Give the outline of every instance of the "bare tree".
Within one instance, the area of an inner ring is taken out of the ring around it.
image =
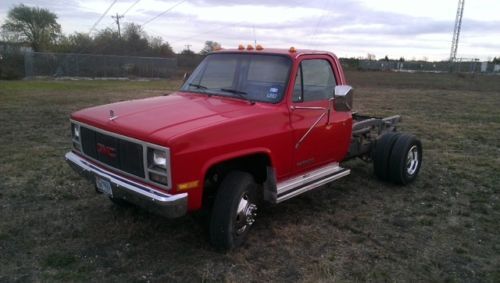
[[[19,41],[29,43],[34,51],[40,51],[45,49],[54,42],[61,32],[61,28],[57,21],[57,15],[46,9],[42,9],[37,7],[29,7],[22,4],[16,6],[9,11],[5,22],[2,26],[2,30],[4,33],[11,34],[14,38],[16,35]]]

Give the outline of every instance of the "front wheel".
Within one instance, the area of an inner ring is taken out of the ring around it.
[[[258,193],[258,186],[255,182],[253,176],[245,172],[235,171],[228,174],[224,179],[219,188],[215,198],[209,227],[210,239],[213,246],[219,249],[226,250],[232,249],[241,245],[245,240],[251,227],[255,221],[257,207]]]

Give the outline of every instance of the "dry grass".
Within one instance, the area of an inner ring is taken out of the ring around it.
[[[238,251],[222,254],[214,251],[207,242],[204,229],[190,216],[170,221],[136,209],[118,208],[92,191],[93,187],[74,174],[64,162],[63,156],[70,146],[68,114],[85,106],[161,94],[178,86],[179,81],[130,82],[0,82],[0,281],[244,281],[465,281],[500,281],[500,204],[499,199],[500,169],[500,77],[354,72],[346,74],[356,88],[356,107],[360,112],[377,115],[403,114],[402,130],[415,133],[424,144],[424,163],[420,177],[411,186],[399,187],[377,181],[373,175],[371,165],[355,160],[344,165],[353,168],[353,174],[333,184],[262,211],[246,245]]]

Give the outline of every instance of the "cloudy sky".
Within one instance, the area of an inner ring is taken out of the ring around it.
[[[2,0],[0,4],[0,24],[4,20],[9,9],[18,4],[47,8],[57,14],[64,33],[88,32],[106,10],[111,7],[96,29],[117,28],[110,15],[126,13],[122,21],[141,24],[149,35],[161,37],[172,45],[175,51],[181,51],[188,44],[193,51],[199,51],[207,39],[222,43],[223,47],[232,48],[241,43],[246,44],[256,41],[266,47],[291,47],[327,50],[343,57],[366,57],[368,52],[380,58],[385,56],[435,60],[443,60],[449,57],[452,34],[458,0],[312,0],[306,1],[290,0],[286,1],[270,0],[83,0],[49,0],[27,1]],[[465,5],[458,57],[488,59],[500,55],[500,0],[467,0]]]

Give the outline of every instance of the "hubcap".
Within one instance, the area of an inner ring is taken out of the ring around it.
[[[414,175],[418,167],[419,163],[419,156],[418,149],[416,145],[413,145],[408,152],[407,157],[406,167],[408,176],[409,175]]]
[[[241,198],[237,208],[236,214],[235,225],[235,232],[239,235],[245,232],[255,221],[257,206],[252,203],[247,193],[244,193]]]

